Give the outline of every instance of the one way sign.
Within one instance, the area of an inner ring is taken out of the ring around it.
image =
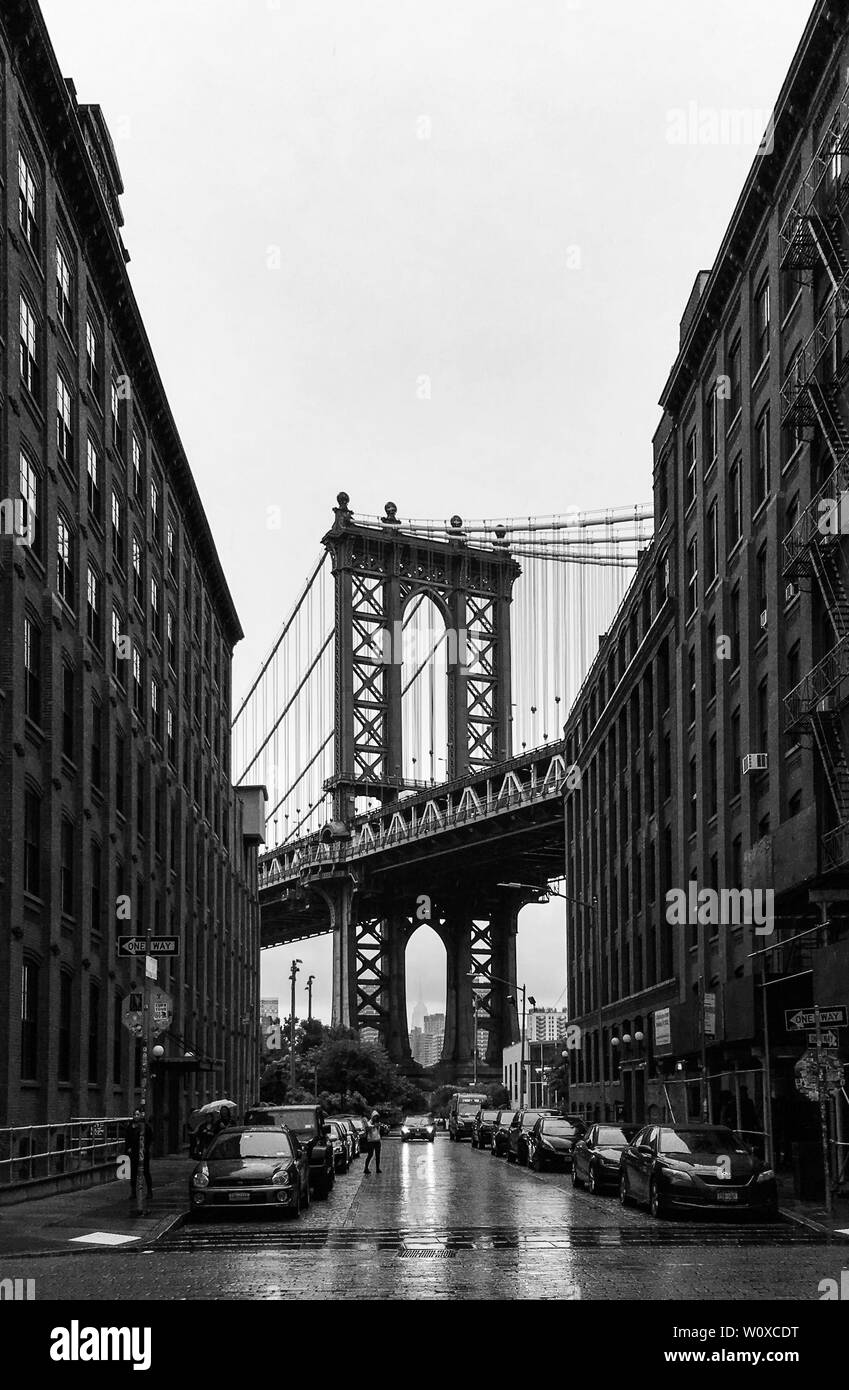
[[[120,936],[117,943],[119,956],[141,956],[148,954],[155,956],[176,957],[180,955],[180,937],[174,936],[166,936],[152,937],[149,942],[145,936]]]
[[[794,1010],[785,1010],[785,1026],[788,1031],[803,1031],[817,1027],[814,1008],[805,1008]],[[840,1027],[847,1026],[847,1007],[843,1005],[819,1007],[819,1018],[821,1027]]]

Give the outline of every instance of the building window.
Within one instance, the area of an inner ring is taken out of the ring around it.
[[[102,930],[102,878],[103,862],[102,847],[98,841],[92,840],[90,848],[90,927],[92,933],[100,934]]]
[[[99,985],[92,981],[89,987],[88,1048],[88,1061],[87,1074],[89,1084],[97,1084],[99,1075],[99,1044],[100,1022],[100,992]]]
[[[715,734],[710,737],[708,751],[709,779],[709,815],[712,817],[716,816],[718,807],[718,784],[717,761],[717,740]]]
[[[159,683],[154,677],[151,682],[151,732],[153,737],[157,743],[161,743],[161,700]]]
[[[122,418],[121,394],[118,376],[113,374],[111,380],[110,402],[111,410],[111,420],[112,442],[118,453],[123,456],[124,440],[124,432]]]
[[[92,703],[91,747],[90,752],[90,774],[92,788],[99,792],[102,786],[102,708],[100,702],[95,699]]]
[[[73,535],[69,524],[61,512],[57,519],[57,593],[72,610],[75,606],[74,559]]]
[[[161,642],[162,634],[162,630],[159,586],[156,578],[152,577],[150,587],[151,619],[151,626],[153,635],[157,642]]]
[[[160,490],[156,479],[151,477],[150,488],[150,498],[151,532],[154,539],[159,545],[161,542]]]
[[[56,293],[57,317],[70,337],[73,337],[73,276],[69,257],[66,253],[61,241],[57,240],[56,247]]]
[[[688,785],[689,795],[689,835],[696,835],[698,823],[698,782],[695,756],[689,760],[689,781]]]
[[[100,481],[101,476],[100,459],[98,451],[90,436],[87,441],[87,481],[89,514],[100,525],[102,521],[102,499]]]
[[[790,648],[787,654],[787,683],[786,687],[788,692],[794,691],[800,682],[800,645],[798,641]]]
[[[68,818],[63,817],[61,825],[60,840],[60,904],[62,912],[68,915],[73,915],[74,907],[74,825]]]
[[[22,965],[20,1074],[22,1080],[36,1080],[38,1072],[38,1010],[39,970],[35,962],[25,959]]]
[[[717,577],[718,569],[718,529],[717,506],[715,499],[709,507],[706,519],[706,554],[705,558],[706,570],[706,585],[710,586]]]
[[[716,696],[717,686],[717,663],[716,622],[713,616],[708,623],[705,652],[705,659],[708,675],[708,696],[709,700]]]
[[[688,651],[687,662],[688,692],[688,724],[692,725],[696,722],[697,704],[696,653],[694,647],[690,647]]]
[[[67,467],[73,469],[74,458],[73,437],[73,406],[71,393],[65,379],[61,373],[57,373],[57,450],[59,458]]]
[[[25,504],[27,529],[32,528],[33,538],[32,551],[40,556],[42,539],[41,516],[41,477],[25,453],[21,451],[19,460],[20,468],[20,495]]]
[[[762,545],[758,551],[756,561],[756,578],[758,609],[761,620],[767,611],[768,604],[767,587],[767,554],[766,545]],[[759,629],[764,625],[761,621]]]
[[[116,736],[115,751],[115,798],[116,810],[122,815],[126,815],[126,785],[125,774],[126,752],[126,742],[123,734],[119,732]]]
[[[672,788],[672,763],[671,740],[670,736],[667,732],[664,736],[661,764],[661,790],[662,800],[670,799]]]
[[[668,514],[669,487],[668,482],[668,458],[664,455],[661,459],[658,466],[658,481],[657,488],[659,519],[660,525]]]
[[[111,616],[112,672],[118,683],[123,689],[126,685],[124,666],[124,661],[122,655],[122,621],[118,610],[113,607]]]
[[[764,277],[755,294],[755,339],[754,370],[757,371],[769,355],[770,345],[770,289],[768,277]]]
[[[710,470],[717,457],[717,415],[718,407],[716,386],[714,383],[706,399],[704,409],[704,468],[706,473]]]
[[[132,440],[132,458],[133,486],[134,494],[137,499],[142,497],[144,480],[143,459],[142,445],[138,435],[134,433]]]
[[[687,609],[687,616],[690,617],[696,612],[698,604],[698,545],[697,538],[693,537],[687,548],[687,590],[688,594]]]
[[[89,639],[99,651],[102,645],[100,607],[100,578],[96,572],[89,563],[87,570],[87,634]]]
[[[173,611],[169,609],[166,616],[166,632],[167,658],[169,667],[176,672],[178,668],[177,664],[175,630],[175,620]]]
[[[759,684],[757,690],[756,710],[757,716],[757,730],[760,747],[757,751],[766,751],[768,746],[769,723],[768,718],[768,684],[765,677]]]
[[[141,543],[138,536],[134,531],[132,542],[133,593],[136,602],[140,607],[144,608],[144,573]]]
[[[173,706],[169,703],[166,718],[167,742],[167,754],[168,760],[172,765],[176,766],[176,745],[175,714]]]
[[[731,735],[730,739],[732,764],[731,791],[733,796],[739,795],[741,788],[741,777],[742,773],[741,760],[741,719],[740,708],[736,707],[731,713]]]
[[[71,1079],[71,1039],[72,1017],[72,977],[70,971],[62,970],[60,974],[59,991],[59,1011],[58,1034],[57,1078],[59,1082],[68,1083]]]
[[[24,696],[26,717],[39,726],[41,720],[42,684],[41,633],[36,623],[29,616],[24,617]]]
[[[144,782],[145,766],[143,761],[139,760],[137,764],[136,795],[136,808],[137,836],[142,840],[145,836],[145,815]],[[143,915],[140,907],[139,914],[141,920]],[[138,880],[139,886],[141,886],[141,880]]]
[[[19,222],[23,235],[36,257],[40,256],[40,190],[31,164],[23,151],[18,151],[18,186]]]
[[[126,542],[124,522],[124,511],[123,500],[113,487],[111,497],[111,533],[113,561],[123,573],[126,566]]]
[[[733,671],[739,668],[741,657],[740,603],[740,592],[739,585],[736,585],[732,591],[730,600],[731,634],[732,651],[731,656]]]
[[[112,1079],[114,1086],[122,1085],[123,1067],[122,1046],[124,1033],[123,1018],[123,997],[120,992],[116,992],[114,999],[113,1012],[113,1042]]]
[[[174,525],[169,518],[167,525],[167,564],[169,574],[176,576],[177,572],[176,541],[176,534]]]
[[[86,323],[86,364],[87,380],[90,391],[99,403],[102,389],[102,349],[99,337],[89,319]]]
[[[754,491],[755,509],[759,507],[767,500],[770,489],[770,412],[768,406],[761,414],[756,424],[755,435],[755,468]]]
[[[728,490],[728,502],[729,548],[733,548],[742,536],[742,457],[738,455],[733,462],[729,471]]]
[[[687,436],[685,448],[686,477],[685,490],[685,509],[689,507],[695,500],[697,492],[697,466],[698,462],[697,445],[697,434],[695,426]]]
[[[38,793],[27,787],[24,796],[24,851],[23,855],[24,883],[24,891],[37,897],[40,896],[41,842],[41,799]]]
[[[136,715],[143,716],[144,712],[142,671],[141,655],[138,647],[134,645],[132,657],[133,679],[133,705]]]
[[[19,355],[20,375],[22,383],[33,397],[37,399],[40,395],[40,362],[37,320],[26,299],[21,295],[20,300],[19,338]]]
[[[742,407],[741,343],[739,335],[729,349],[728,360],[728,374],[730,383],[729,400],[729,412],[728,423],[729,427],[734,422]]]
[[[62,752],[64,756],[73,762],[75,749],[75,729],[76,695],[75,674],[73,668],[64,662],[62,668]]]

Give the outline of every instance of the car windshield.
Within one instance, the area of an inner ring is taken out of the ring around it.
[[[408,1116],[403,1123],[408,1126],[412,1125],[423,1126],[429,1125],[431,1122],[428,1116],[417,1116]]]
[[[540,1117],[538,1112],[526,1112],[523,1117],[522,1122],[522,1126],[524,1129],[528,1129],[532,1128]]]
[[[502,1111],[500,1117],[499,1123],[508,1127],[511,1124],[516,1112]]]
[[[250,1158],[265,1159],[281,1158],[288,1159],[293,1158],[293,1151],[289,1137],[281,1130],[273,1130],[268,1133],[245,1133],[223,1134],[213,1141],[206,1155],[206,1160],[234,1160]]]
[[[717,1128],[704,1130],[661,1130],[658,1145],[660,1151],[667,1154],[686,1154],[690,1155],[705,1154],[712,1155],[733,1153],[744,1154],[748,1152],[744,1145],[730,1130]]]
[[[541,1132],[545,1134],[572,1138],[576,1136],[579,1132],[578,1127],[566,1120],[555,1118],[544,1118],[540,1126]]]
[[[284,1126],[296,1133],[302,1133],[315,1134],[315,1113],[311,1111],[306,1111],[295,1109],[276,1109],[270,1113],[274,1117],[267,1122]]]
[[[635,1132],[633,1128],[627,1131],[619,1127],[611,1126],[601,1126],[598,1131],[597,1144],[601,1146],[616,1147],[627,1147]]]
[[[490,1122],[497,1117],[498,1112],[493,1110],[482,1110],[480,1118],[485,1121]]]

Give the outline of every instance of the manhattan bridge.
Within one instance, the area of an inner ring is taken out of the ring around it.
[[[500,1076],[502,1048],[518,1038],[516,943],[518,912],[562,875],[564,856],[563,792],[581,776],[566,764],[562,727],[603,636],[621,603],[642,550],[651,543],[652,508],[638,506],[541,518],[437,521],[404,519],[390,502],[382,516],[359,516],[341,492],[319,558],[233,720],[233,750],[237,782],[265,786],[267,794],[266,850],[260,858],[261,937],[264,948],[333,933],[333,1021],[380,1040],[401,1067],[410,1060],[404,955],[412,933],[426,922],[444,943],[447,961],[445,1034],[441,1070],[447,1079],[467,1073],[477,1047],[479,1077]]]

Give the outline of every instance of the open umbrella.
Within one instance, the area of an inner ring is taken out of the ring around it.
[[[236,1103],[228,1099],[217,1099],[207,1103],[200,1107],[197,1113],[202,1114],[217,1112],[224,1108],[229,1108],[237,1111]]]

